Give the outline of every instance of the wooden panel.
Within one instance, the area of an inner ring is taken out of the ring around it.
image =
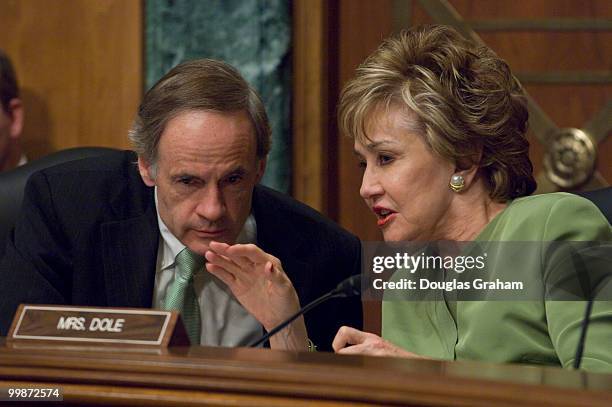
[[[339,78],[340,90],[354,74],[355,68],[372,52],[379,46],[383,39],[389,36],[393,31],[392,13],[393,9],[391,0],[378,1],[374,2],[366,0],[341,0],[340,4],[339,35],[339,55],[340,59]],[[365,204],[359,194],[359,190],[361,182],[361,172],[358,167],[358,162],[353,153],[353,141],[342,135],[338,135],[339,139],[339,204],[339,221],[341,225],[354,233],[364,240],[382,240],[382,235],[376,227],[375,217]]]
[[[565,32],[526,30],[514,32],[484,32],[478,33],[486,44],[493,49],[508,62],[515,73],[580,72],[609,72],[612,68],[612,33],[588,31]],[[520,3],[521,7],[517,7],[515,2],[476,0],[451,0],[449,2],[465,20],[471,21],[485,19],[512,19],[583,18],[612,19],[612,2],[605,0],[537,0]],[[526,83],[525,88],[558,127],[573,127],[580,128],[604,106],[612,93],[612,84],[598,85],[571,85]],[[608,165],[612,157],[612,142],[609,134],[607,139],[599,145],[597,167],[608,183],[612,183],[612,166]],[[536,173],[542,170],[545,148],[534,134],[530,132],[529,136],[531,144],[530,155]],[[435,21],[416,2],[412,13],[414,24],[431,23]]]
[[[0,338],[0,386],[38,385],[63,387],[65,403],[76,405],[250,405],[265,406],[288,405],[351,405],[508,406],[512,405],[555,406],[607,406],[612,395],[612,376],[547,367],[510,365],[459,361],[452,362],[357,356],[342,356],[326,353],[304,353],[242,348],[183,347],[171,348],[165,353],[140,352],[59,347],[51,348],[35,347],[24,349],[6,347]]]
[[[470,20],[494,18],[504,18],[508,19],[521,18],[535,19],[550,18],[585,18],[589,17],[594,18],[609,18],[610,7],[612,6],[609,0],[532,0],[516,2],[504,0],[448,0],[452,5],[465,19]]]
[[[329,48],[331,42],[328,21],[330,13],[330,3],[325,0],[296,0],[293,4],[293,133],[293,197],[320,211],[329,215],[328,189],[329,171],[329,162],[333,160],[328,147],[328,128],[331,121],[329,108],[335,104],[329,102],[329,67],[336,64],[335,60],[330,61]]]
[[[393,1],[389,0],[376,1],[360,0],[341,0],[339,12],[339,72],[338,81],[340,90],[353,75],[356,67],[372,52],[380,45],[381,41],[393,33]],[[359,194],[359,190],[361,183],[361,171],[358,166],[358,161],[353,152],[353,143],[351,139],[339,133],[336,126],[336,132],[329,135],[337,137],[338,143],[338,220],[341,225],[355,234],[363,240],[382,240],[382,235],[376,226],[375,216],[368,208]],[[364,319],[364,331],[380,334],[381,328],[380,301],[365,301],[363,305]]]
[[[127,133],[142,94],[142,4],[140,0],[5,0],[0,3],[0,22],[4,35],[0,36],[0,45],[12,58],[18,74],[25,106],[26,122],[24,132],[25,152],[31,159],[53,151],[73,146],[96,145],[123,148],[128,146]]]
[[[537,103],[541,105],[558,127],[575,127],[580,128],[603,107],[612,94],[612,85],[571,86],[529,84],[525,87]],[[612,135],[609,134],[606,140],[598,145],[598,154],[597,169],[609,183],[612,183],[612,167],[610,163],[612,159]],[[542,165],[545,149],[539,140],[531,134],[530,139],[531,146],[530,156],[535,168],[536,173],[542,170]]]

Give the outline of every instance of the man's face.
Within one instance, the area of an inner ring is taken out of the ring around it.
[[[144,182],[149,186],[157,185],[158,208],[160,217],[169,229],[179,240],[193,251],[203,255],[208,249],[209,242],[213,240],[231,244],[235,242],[251,209],[253,188],[262,177],[265,167],[265,159],[259,159],[256,155],[256,139],[253,127],[245,111],[222,113],[198,110],[191,110],[179,114],[168,122],[159,142],[156,170],[139,158],[139,169]]]

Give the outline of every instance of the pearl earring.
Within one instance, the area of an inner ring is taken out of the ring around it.
[[[458,174],[454,174],[451,178],[450,183],[450,188],[455,192],[459,193],[465,186],[465,180],[463,176]]]

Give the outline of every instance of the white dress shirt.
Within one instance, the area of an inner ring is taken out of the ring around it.
[[[264,333],[262,325],[250,314],[246,311],[233,295],[227,285],[205,270],[194,274],[194,286],[199,303],[202,329],[200,338],[200,344],[210,346],[226,346],[231,347],[244,346],[258,338]],[[175,256],[186,247],[169,230],[159,215],[157,193],[157,186],[155,192],[155,202],[161,238],[159,241],[153,301],[153,308],[162,309],[167,291],[175,277]],[[257,243],[255,219],[251,213],[247,219],[236,243]]]

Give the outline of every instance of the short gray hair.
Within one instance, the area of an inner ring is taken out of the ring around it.
[[[210,59],[199,59],[182,63],[173,68],[146,93],[140,106],[135,120],[128,136],[136,153],[149,164],[154,165],[157,159],[159,141],[168,121],[185,111],[194,110],[201,110],[217,112],[227,112],[246,111],[254,127],[257,144],[256,153],[259,158],[265,158],[270,150],[271,140],[271,131],[264,105],[256,92],[246,81],[235,68],[224,62]]]

